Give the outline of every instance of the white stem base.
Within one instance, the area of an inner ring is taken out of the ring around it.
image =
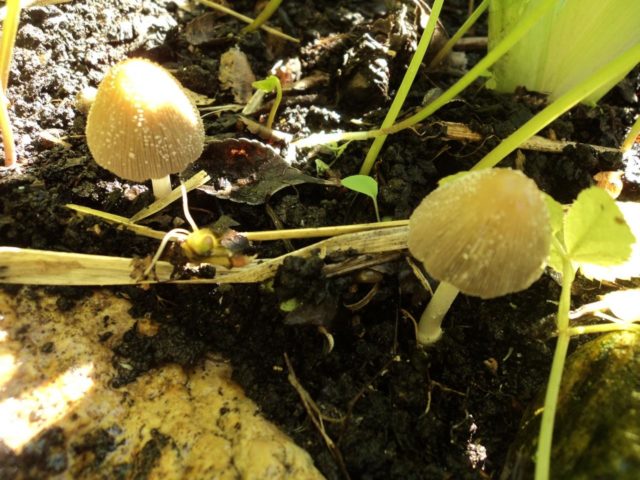
[[[153,192],[156,199],[161,199],[167,197],[170,193],[172,191],[170,177],[169,175],[165,176],[165,177],[157,179],[151,179]]]
[[[459,292],[457,288],[450,284],[445,282],[440,282],[433,296],[422,315],[417,330],[417,340],[420,345],[429,345],[434,343],[441,337],[442,333],[441,324],[446,314]]]

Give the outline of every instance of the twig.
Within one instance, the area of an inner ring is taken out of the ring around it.
[[[123,285],[137,283],[130,277],[132,270],[130,264],[133,259],[95,255],[55,252],[7,247],[0,247],[0,282],[16,284],[55,285]],[[365,255],[401,251],[407,248],[407,240],[408,230],[406,226],[377,230],[373,230],[343,235],[327,239],[275,258],[255,261],[244,267],[227,269],[223,267],[217,267],[215,278],[199,278],[184,280],[169,279],[174,266],[167,262],[158,262],[157,274],[159,282],[192,284],[253,283],[263,281],[273,277],[286,258],[290,256],[299,256],[306,257],[319,252],[321,257],[338,252],[349,254]],[[157,283],[154,279],[143,283]]]
[[[540,151],[554,153],[562,152],[568,146],[578,146],[579,142],[556,140],[551,140],[541,136],[535,135],[521,144],[518,148],[528,150]],[[449,139],[461,141],[469,141],[476,142],[484,140],[484,136],[474,131],[464,124],[453,122],[437,122],[436,124],[442,125],[445,129],[444,133]],[[612,153],[619,153],[620,149],[589,144],[583,144],[598,152],[603,153],[607,152]]]

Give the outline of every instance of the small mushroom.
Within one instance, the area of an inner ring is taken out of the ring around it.
[[[162,198],[171,191],[169,174],[179,172],[199,157],[203,150],[204,132],[203,124],[195,104],[190,100],[177,80],[161,66],[145,59],[136,58],[126,60],[112,67],[100,84],[94,101],[89,112],[86,129],[87,143],[96,163],[123,178],[140,182],[151,179],[156,198]]]
[[[442,185],[425,197],[410,217],[408,247],[413,256],[422,261],[427,272],[440,282],[418,325],[418,342],[424,345],[434,343],[441,335],[442,320],[459,292],[487,299],[526,289],[541,275],[550,248],[551,234],[548,211],[542,194],[534,182],[518,170],[500,168],[467,173]]]

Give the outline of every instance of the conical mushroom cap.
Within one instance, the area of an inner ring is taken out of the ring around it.
[[[86,129],[88,146],[96,162],[103,167],[123,178],[136,181],[161,178],[183,170],[188,164],[196,160],[202,152],[204,141],[204,128],[197,108],[187,96],[177,80],[159,65],[145,59],[133,58],[115,65],[107,74],[99,86],[95,100],[89,112]]]
[[[413,256],[422,261],[427,272],[436,279],[452,284],[465,294],[486,298],[491,298],[526,289],[540,276],[549,253],[551,236],[548,211],[541,192],[533,181],[518,170],[506,169],[490,169],[470,173],[444,184],[425,197],[410,217],[408,247]]]

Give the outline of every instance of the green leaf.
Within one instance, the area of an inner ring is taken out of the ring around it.
[[[298,308],[300,305],[300,301],[296,298],[295,297],[281,302],[279,306],[280,310],[284,312],[291,312]]]
[[[330,165],[320,159],[315,159],[316,172],[318,175],[322,175],[330,170]]]
[[[543,192],[543,197],[547,207],[549,214],[550,224],[553,235],[562,231],[563,227],[564,214],[562,205],[554,199],[549,195]]]
[[[280,81],[278,77],[273,75],[271,75],[263,79],[253,82],[252,85],[255,89],[258,89],[269,93],[273,92],[277,90],[279,85],[280,85]]]
[[[551,232],[562,244],[563,232],[563,226],[564,214],[562,205],[556,201],[549,195],[543,192],[543,197],[548,210],[551,228]],[[549,256],[547,263],[549,267],[558,272],[562,272],[563,268],[562,253],[559,249],[557,243],[552,241],[551,244]]]
[[[586,264],[606,266],[620,264],[630,257],[635,238],[625,220],[623,215],[615,202],[608,193],[597,187],[592,187],[581,192],[566,216],[564,226],[564,243],[571,261],[578,264]]]
[[[376,180],[367,175],[353,175],[342,179],[341,182],[342,186],[359,193],[365,194],[375,200],[378,193],[378,184]]]

